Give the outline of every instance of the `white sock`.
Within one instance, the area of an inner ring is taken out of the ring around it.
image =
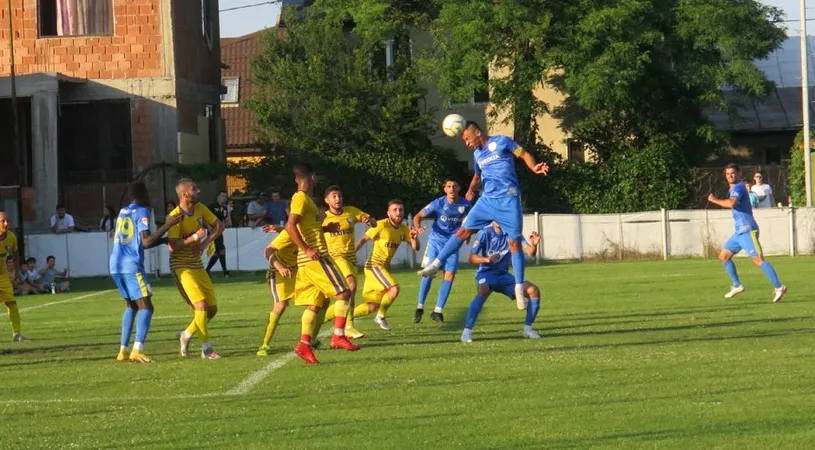
[[[182,336],[186,339],[190,339],[192,338],[192,334],[190,334],[186,329],[182,332]]]
[[[139,351],[139,352],[143,351],[143,343],[139,342],[135,342],[134,345],[134,350]]]
[[[437,258],[430,264],[436,268],[440,268],[442,264],[442,262]]]
[[[439,307],[435,307],[434,310],[435,313],[442,313],[443,311],[443,309]]]
[[[420,303],[420,304],[417,305],[417,309],[419,310],[423,310],[424,309],[424,305]]]
[[[122,351],[129,351],[129,347],[125,346],[121,346],[120,349]],[[15,335],[19,333],[14,333]]]
[[[339,336],[345,336],[345,329],[343,328],[334,328],[333,333],[334,335]]]
[[[386,318],[385,317],[384,313],[380,309],[377,313],[376,317],[382,319]]]
[[[524,325],[524,330],[525,332],[532,331],[533,331],[533,329],[531,325]]]

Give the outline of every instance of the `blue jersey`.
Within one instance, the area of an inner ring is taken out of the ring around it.
[[[476,235],[471,248],[471,252],[481,256],[488,257],[496,254],[500,256],[496,262],[479,264],[475,277],[479,278],[486,273],[495,275],[509,273],[509,269],[511,262],[511,258],[509,244],[509,236],[502,230],[499,232],[491,225],[484,228]],[[527,241],[522,238],[522,245],[528,245]]]
[[[459,229],[464,218],[472,206],[470,202],[463,198],[459,197],[454,203],[450,203],[446,196],[442,196],[428,204],[422,211],[428,217],[435,215],[435,220],[431,228],[430,240],[440,240],[445,242]]]
[[[738,183],[730,187],[729,194],[729,198],[734,198],[737,200],[732,208],[732,213],[735,225],[735,230],[736,234],[740,234],[747,233],[751,231],[758,230],[758,226],[753,216],[749,194],[744,183]]]
[[[483,189],[482,196],[494,198],[520,195],[519,183],[515,169],[515,153],[519,146],[509,137],[499,135],[490,137],[484,147],[477,148],[474,152],[474,170],[476,174],[481,176]]]
[[[112,252],[110,258],[109,266],[111,274],[123,274],[144,272],[144,248],[141,233],[149,230],[150,210],[145,207],[132,203],[126,207],[122,208],[117,219]]]

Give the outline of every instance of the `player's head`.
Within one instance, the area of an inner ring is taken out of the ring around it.
[[[486,142],[486,138],[484,133],[480,126],[475,121],[467,121],[461,136],[467,147],[474,150],[475,149],[483,146]]]
[[[343,206],[343,197],[342,192],[339,186],[335,185],[330,185],[325,191],[324,201],[327,206],[333,211],[340,210]]]
[[[222,190],[218,193],[217,200],[218,204],[222,206],[226,205],[228,200],[228,196],[227,192]]]
[[[404,205],[402,201],[398,199],[393,199],[388,202],[387,213],[389,220],[394,224],[399,224],[402,222],[404,215]]]
[[[455,179],[451,178],[447,178],[444,182],[443,186],[443,190],[446,196],[450,198],[456,198],[460,191],[460,185]]]
[[[8,217],[5,211],[0,210],[0,235],[5,233],[8,229],[9,225]]]
[[[316,179],[315,173],[312,166],[306,163],[299,163],[294,166],[293,171],[297,185],[299,190],[310,191],[314,186]]]
[[[724,171],[724,175],[726,179],[730,185],[734,185],[738,183],[741,179],[741,173],[740,169],[738,165],[734,163],[730,163],[725,166]]]
[[[189,178],[182,178],[177,182],[176,191],[179,201],[180,202],[187,201],[191,204],[195,204],[199,202],[200,190],[195,182]]]
[[[495,231],[501,233],[502,231],[502,229],[497,221],[493,221],[491,224],[491,225]]]
[[[53,255],[49,255],[46,259],[46,266],[50,268],[53,268],[55,265],[55,258]]]
[[[61,202],[56,205],[56,210],[57,216],[61,219],[65,217],[66,211],[64,204]]]
[[[141,181],[137,181],[130,184],[128,188],[129,192],[129,197],[130,201],[144,207],[150,207],[150,199],[147,187],[145,183]]]

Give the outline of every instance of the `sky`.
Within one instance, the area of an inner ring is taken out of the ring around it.
[[[272,0],[220,0],[221,37],[233,37],[248,34],[261,29],[273,26],[276,22],[280,9],[279,2]],[[781,8],[786,12],[787,20],[799,20],[800,16],[799,11],[800,0],[763,0],[763,3]],[[808,34],[815,35],[815,0],[808,0],[807,4],[808,10]],[[800,33],[800,26],[798,22],[787,22],[787,26],[789,35],[795,35]],[[226,9],[258,4],[265,3],[261,5],[230,11]]]

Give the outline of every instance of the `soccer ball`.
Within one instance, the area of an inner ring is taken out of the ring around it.
[[[454,137],[460,135],[463,131],[465,127],[466,121],[462,115],[456,114],[451,114],[446,116],[442,124],[442,129],[445,134],[450,137]]]

